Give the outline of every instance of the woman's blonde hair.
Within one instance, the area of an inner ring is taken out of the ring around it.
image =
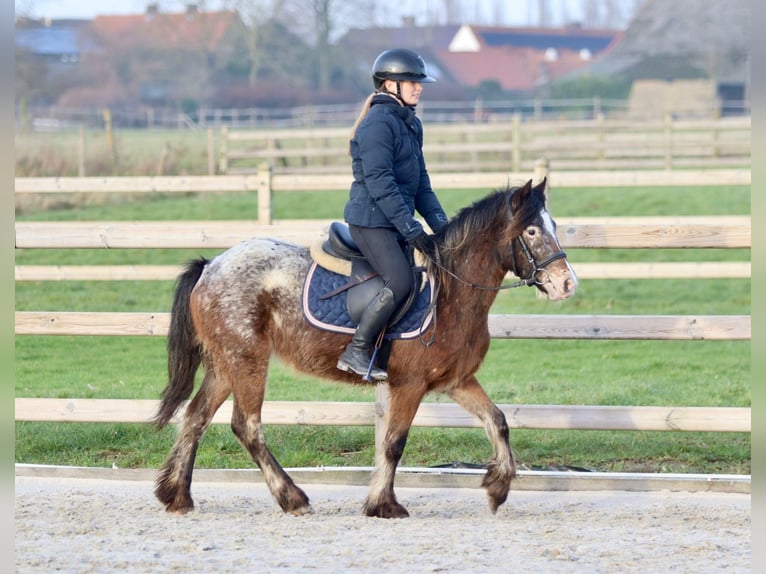
[[[358,127],[364,119],[368,113],[371,107],[372,100],[377,93],[378,92],[372,92],[367,98],[363,104],[359,114],[354,123],[351,129],[349,137],[349,155],[351,155],[351,141],[355,136]]]

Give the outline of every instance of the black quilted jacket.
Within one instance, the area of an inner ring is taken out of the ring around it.
[[[398,230],[405,240],[410,241],[422,233],[423,229],[419,222],[414,219],[415,212],[419,213],[433,230],[437,231],[447,223],[447,217],[431,186],[422,153],[423,135],[422,124],[412,108],[402,106],[392,97],[382,94],[374,97],[371,108],[351,141],[352,171],[354,178],[344,212],[344,218],[349,223],[364,227],[386,227]]]

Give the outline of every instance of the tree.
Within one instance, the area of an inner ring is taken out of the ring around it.
[[[320,92],[325,92],[333,88],[333,62],[342,62],[342,55],[336,53],[334,43],[341,33],[353,25],[360,23],[374,25],[371,16],[374,12],[375,1],[369,0],[293,0],[288,9],[289,19],[285,24],[298,31],[300,36],[306,38],[313,47],[313,56],[316,66],[315,88]],[[311,14],[312,18],[306,18],[306,14]]]

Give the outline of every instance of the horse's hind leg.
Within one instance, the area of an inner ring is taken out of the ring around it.
[[[163,503],[167,511],[184,514],[194,509],[191,493],[191,484],[195,458],[200,440],[215,413],[230,393],[230,389],[227,384],[217,379],[212,370],[208,370],[198,392],[187,408],[181,430],[175,444],[158,474],[154,492],[159,501]]]
[[[385,518],[404,518],[409,516],[408,511],[397,501],[394,491],[395,472],[404,450],[412,422],[425,392],[425,388],[415,384],[391,387],[391,394],[384,420],[384,436],[376,451],[374,467],[367,499],[362,510],[367,516]]]
[[[489,500],[490,509],[493,514],[497,511],[498,507],[506,501],[512,481],[516,474],[516,467],[509,441],[509,431],[505,415],[490,399],[475,377],[472,376],[458,386],[452,389],[449,394],[453,400],[482,422],[493,447],[493,456],[487,465],[487,471],[481,485],[486,488]]]
[[[231,425],[233,432],[263,473],[264,479],[273,497],[284,512],[299,515],[311,513],[308,496],[297,486],[274,457],[266,443],[263,431],[261,412],[264,399],[268,365],[266,358],[253,368],[241,370],[248,376],[234,378],[234,401]]]

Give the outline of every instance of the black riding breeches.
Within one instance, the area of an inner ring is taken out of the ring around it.
[[[411,265],[405,253],[406,244],[399,240],[400,236],[396,231],[386,228],[373,228],[361,227],[348,224],[350,235],[373,268],[382,278],[385,284],[393,292],[397,306],[407,298],[412,288],[414,281],[411,269]]]

